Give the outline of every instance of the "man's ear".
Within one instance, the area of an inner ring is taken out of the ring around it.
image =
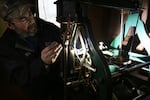
[[[13,30],[15,29],[14,25],[11,23],[7,21],[4,21],[4,24],[9,28]]]

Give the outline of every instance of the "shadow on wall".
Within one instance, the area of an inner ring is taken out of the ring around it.
[[[5,24],[4,24],[2,19],[0,17],[0,37],[1,37],[7,28]]]

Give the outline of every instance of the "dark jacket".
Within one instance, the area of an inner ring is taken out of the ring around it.
[[[57,59],[56,63],[49,65],[48,69],[45,68],[46,64],[43,63],[40,57],[41,53],[41,51],[47,44],[53,42],[51,41],[56,41],[60,43],[62,42],[60,36],[60,31],[58,27],[51,23],[46,22],[40,19],[37,19],[37,23],[38,31],[36,35],[36,36],[23,39],[18,36],[15,31],[8,29],[6,31],[0,40],[0,62],[3,63],[3,66],[7,73],[6,77],[9,83],[13,84],[15,86],[19,87],[30,95],[47,95],[48,91],[53,89],[58,82],[60,77],[60,67],[59,67],[61,63]]]

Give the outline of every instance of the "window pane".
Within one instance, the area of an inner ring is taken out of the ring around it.
[[[57,0],[38,0],[39,14],[39,16],[40,18],[53,23],[57,25],[57,26],[61,26],[60,25],[56,20],[56,4],[53,3]]]

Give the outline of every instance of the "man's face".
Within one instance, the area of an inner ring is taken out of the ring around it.
[[[31,36],[35,35],[36,31],[37,31],[36,26],[35,20],[33,15],[31,11],[30,10],[29,8],[28,10],[24,11],[20,17],[16,18],[12,18],[12,22],[14,27],[14,30],[20,35],[24,37]]]

